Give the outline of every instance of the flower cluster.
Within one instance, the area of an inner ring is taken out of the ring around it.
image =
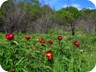
[[[50,49],[49,51],[46,51],[45,55],[48,60],[51,60],[53,57],[53,53]],[[8,40],[13,40],[14,38],[14,34],[10,33],[6,33],[8,34],[5,34],[5,38]],[[44,38],[40,38],[38,42],[42,43],[40,44],[45,44],[45,42],[46,42]],[[73,43],[75,47],[79,47],[80,45],[78,41],[74,41]],[[26,35],[25,38],[26,40],[30,40],[31,39],[30,35]],[[48,44],[52,45],[53,43],[53,41],[52,40],[48,40]],[[63,39],[62,36],[58,36],[57,39],[60,41]]]

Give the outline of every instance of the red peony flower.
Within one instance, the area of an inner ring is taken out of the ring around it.
[[[58,40],[62,40],[62,36],[58,36]]]
[[[44,44],[45,42],[45,41],[42,37],[39,41],[39,42]]]
[[[77,48],[78,47],[81,45],[76,41],[75,40],[74,44]]]
[[[29,40],[31,38],[29,37],[31,36],[27,35],[25,36],[26,40]]]
[[[49,44],[53,44],[53,41],[51,40],[48,41]]]
[[[46,58],[47,56],[48,60],[51,60],[53,57],[53,52],[51,51],[47,51],[46,54]]]
[[[7,40],[13,40],[14,38],[14,34],[7,33],[5,36]]]

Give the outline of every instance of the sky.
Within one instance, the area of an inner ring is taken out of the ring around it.
[[[95,6],[91,1],[87,0],[38,0],[41,2],[39,3],[46,4],[50,5],[50,7],[56,10],[60,10],[62,8],[69,6],[73,6],[79,9],[80,10],[84,8],[96,9]]]

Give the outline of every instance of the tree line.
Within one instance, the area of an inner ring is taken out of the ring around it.
[[[96,10],[94,9],[87,9],[85,8],[81,10],[76,9],[78,8],[72,7],[71,6],[69,7],[63,8],[57,11],[53,9],[48,5],[47,4],[42,6],[42,4],[37,0],[30,0],[26,1],[28,0],[19,1],[9,0],[5,2],[0,9],[0,32],[7,33],[17,32],[21,32],[26,33],[26,32],[41,33],[48,33],[49,29],[53,29],[54,28],[59,29],[63,29],[64,31],[68,31],[67,30],[72,32],[72,35],[74,35],[76,30],[81,29],[83,32],[88,33],[96,33]]]

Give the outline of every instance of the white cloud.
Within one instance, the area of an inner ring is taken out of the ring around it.
[[[80,10],[82,9],[79,7],[82,7],[78,4],[71,4],[73,5],[69,5],[75,7]],[[65,8],[69,6],[67,5],[66,3],[63,7]]]
[[[62,7],[65,8],[69,6],[66,4]]]
[[[95,8],[87,7],[85,8],[89,9],[93,9]]]
[[[79,4],[78,4],[72,4],[72,6],[78,8],[80,11],[81,9]]]

